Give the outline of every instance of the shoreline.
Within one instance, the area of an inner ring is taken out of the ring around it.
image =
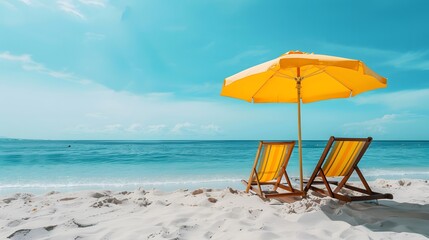
[[[241,183],[242,179],[238,178],[230,178],[226,179],[191,180],[171,181],[136,182],[96,183],[84,183],[82,182],[75,184],[54,183],[54,182],[46,184],[42,183],[36,183],[20,185],[0,185],[0,198],[18,193],[24,193],[36,196],[46,194],[50,192],[69,193],[84,191],[133,191],[140,188],[147,190],[154,190],[169,193],[179,190],[205,188],[216,189],[233,188],[239,190],[244,190],[245,186]],[[374,179],[371,175],[365,174],[365,176],[369,184],[385,181],[428,181],[423,178],[398,178],[398,176],[402,176],[403,174],[398,173],[396,178],[391,177],[387,178],[378,178]],[[357,176],[353,176],[349,179],[348,183],[357,184],[361,184]],[[299,185],[299,178],[295,177],[291,177],[292,185]],[[365,170],[366,173],[370,170]]]
[[[286,236],[293,239],[341,239],[345,238],[374,239],[427,239],[429,235],[429,184],[427,180],[379,180],[368,182],[375,191],[394,194],[394,199],[365,202],[343,203],[310,191],[307,198],[289,203],[283,203],[276,200],[264,201],[255,195],[244,193],[243,189],[198,189],[188,190],[184,189],[167,192],[154,189],[150,190],[140,188],[133,191],[99,191],[53,192],[37,195],[19,193],[0,196],[0,239],[37,239],[41,238],[54,239],[245,239],[282,239]]]

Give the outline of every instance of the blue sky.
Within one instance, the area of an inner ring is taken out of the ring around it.
[[[429,31],[426,25],[429,21],[427,1],[360,1],[358,5],[353,1],[258,1],[254,0],[170,1],[45,0],[0,0],[0,137],[43,139],[297,139],[296,104],[251,104],[238,100],[219,96],[223,79],[244,69],[276,57],[290,50],[298,50],[362,60],[376,72],[388,78],[388,88],[365,93],[351,99],[337,99],[302,105],[303,139],[326,139],[330,136],[372,136],[376,139],[429,139]]]

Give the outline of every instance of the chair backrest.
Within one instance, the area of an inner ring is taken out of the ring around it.
[[[368,147],[373,138],[369,137],[367,138],[334,138],[333,143],[332,142],[328,143],[327,147],[330,147],[329,153],[322,167],[323,172],[326,177],[331,177],[346,176],[358,163]]]
[[[294,140],[289,142],[261,142],[258,159],[258,164],[256,168],[258,176],[260,182],[264,182],[276,179],[281,176],[289,160],[295,144]]]

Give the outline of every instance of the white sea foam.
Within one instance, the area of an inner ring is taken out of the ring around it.
[[[16,183],[6,183],[0,184],[0,191],[16,190],[51,189],[64,189],[71,188],[76,189],[99,188],[127,188],[144,186],[157,187],[169,186],[172,188],[179,186],[204,185],[213,185],[234,184],[239,183],[241,179],[231,178],[223,178],[221,179],[212,179],[190,180],[184,180],[174,181],[170,180],[162,181],[132,181],[116,180],[100,182],[62,182],[52,183],[36,182],[22,183],[24,182]]]
[[[412,169],[408,170],[398,169],[364,169],[362,171],[365,177],[372,178],[378,178],[397,179],[403,177],[405,177],[413,179],[428,179],[429,177],[429,171],[425,170],[418,170]]]

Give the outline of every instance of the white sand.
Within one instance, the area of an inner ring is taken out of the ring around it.
[[[70,193],[51,193],[44,195],[19,194],[0,197],[0,239],[136,239],[353,239],[427,239],[429,235],[429,182],[422,180],[379,180],[370,183],[375,191],[392,193],[395,200],[380,200],[378,206],[375,201],[345,204],[326,197],[319,197],[312,193],[305,199],[291,203],[282,203],[275,200],[265,201],[254,195],[228,189],[211,191],[207,189],[195,192],[184,190],[167,193],[155,190],[146,191],[141,189],[132,192],[86,191]]]

